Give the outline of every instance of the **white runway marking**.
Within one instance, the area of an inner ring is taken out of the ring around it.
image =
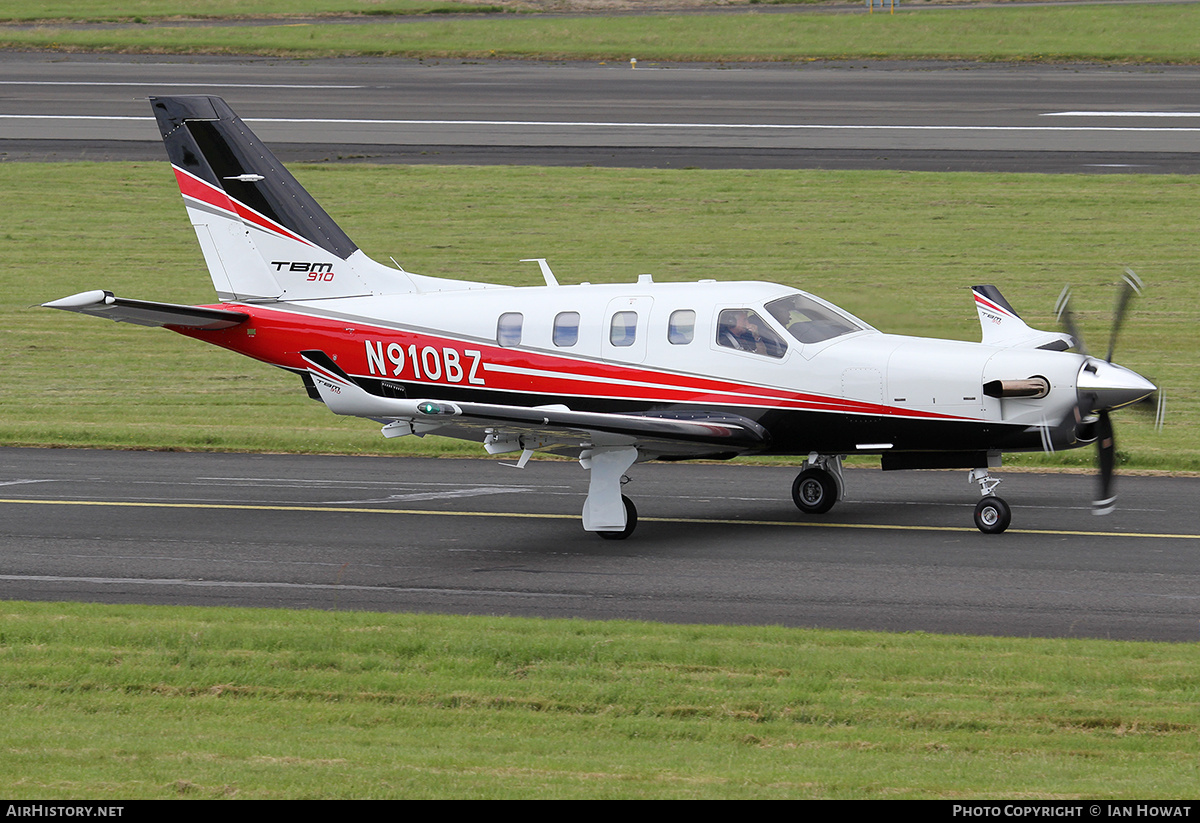
[[[130,81],[25,81],[7,80],[0,82],[0,86],[26,85],[33,86],[128,86],[161,88],[165,87],[180,88],[283,88],[306,89],[358,89],[364,87],[360,85],[298,84],[264,84],[211,82],[199,83]]]
[[[1200,129],[1188,127],[1135,127],[1043,126],[947,125],[891,124],[854,125],[850,124],[790,123],[713,123],[570,121],[464,120],[419,119],[405,120],[250,118],[246,118],[247,123],[329,124],[340,125],[389,125],[412,126],[431,125],[505,127],[560,127],[583,128],[668,129],[786,130],[905,131],[953,131],[1029,132],[1186,132]]]
[[[501,494],[522,493],[543,493],[538,489],[527,487],[480,487],[441,491],[394,494],[383,498],[371,499],[324,501],[326,505],[344,504],[349,505],[359,505],[373,503],[384,503],[455,499]]]
[[[394,126],[480,126],[490,128],[567,128],[668,129],[692,130],[703,129],[736,130],[895,132],[915,131],[1017,133],[1187,133],[1200,131],[1200,127],[1034,126],[878,124],[879,125],[774,123],[712,123],[565,121],[402,119],[260,118],[244,118],[247,124],[304,124]],[[96,121],[136,121],[153,122],[153,118],[136,116],[102,115],[42,115],[0,114],[0,119],[17,120]]]
[[[1041,116],[1092,117],[1129,117],[1162,118],[1200,118],[1200,112],[1179,111],[1175,112],[1163,111],[1064,111],[1062,112],[1046,112]]]
[[[87,121],[110,121],[114,122],[127,121],[135,121],[152,122],[154,119],[141,116],[97,115],[33,115],[11,114],[0,114],[0,119],[15,120],[64,120]]]

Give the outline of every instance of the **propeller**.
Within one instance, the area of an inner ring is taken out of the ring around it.
[[[1124,288],[1119,292],[1114,314],[1109,346],[1105,360],[1111,364],[1118,334],[1131,300],[1136,295],[1140,295],[1144,284],[1132,269],[1126,268],[1123,277]]]
[[[1097,428],[1097,460],[1099,471],[1099,495],[1093,502],[1093,515],[1106,515],[1112,513],[1115,507],[1116,496],[1114,491],[1115,440],[1111,419],[1107,410],[1100,410]]]
[[[1166,394],[1160,390],[1153,393],[1137,403],[1132,407],[1145,413],[1152,413],[1154,416],[1154,425],[1156,431],[1161,431],[1164,425],[1166,410]]]
[[[1066,284],[1060,294],[1055,306],[1056,317],[1064,329],[1071,338],[1077,351],[1085,356],[1089,354],[1085,344],[1076,324],[1070,307],[1071,287]]]
[[[1075,418],[1081,422],[1091,417],[1095,422],[1099,490],[1093,505],[1093,514],[1107,515],[1115,509],[1115,435],[1109,412],[1116,409],[1149,401],[1156,409],[1156,427],[1161,428],[1166,400],[1153,384],[1134,372],[1112,362],[1119,333],[1133,298],[1141,294],[1143,283],[1133,270],[1126,268],[1114,312],[1107,353],[1103,361],[1090,355],[1076,324],[1070,305],[1070,286],[1063,289],[1056,305],[1056,314],[1064,329],[1074,339],[1076,350],[1087,358],[1079,374],[1077,389],[1078,397]]]

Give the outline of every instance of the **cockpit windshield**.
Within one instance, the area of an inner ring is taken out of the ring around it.
[[[766,303],[766,309],[798,341],[805,344],[816,343],[864,329],[861,325],[802,294],[795,294]]]

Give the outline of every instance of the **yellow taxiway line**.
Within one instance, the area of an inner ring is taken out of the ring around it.
[[[0,504],[11,504],[178,509],[332,513],[457,517],[483,517],[578,520],[579,514],[568,514],[397,509],[342,506],[319,506],[123,501],[33,499],[0,499]],[[851,523],[823,521],[792,521],[698,518],[641,517],[638,522],[653,522],[686,524],[791,527],[938,532],[977,532],[973,527]],[[1006,533],[1068,536],[1200,540],[1200,534],[1031,529],[1009,529]]]

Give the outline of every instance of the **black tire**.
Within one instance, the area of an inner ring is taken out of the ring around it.
[[[993,496],[988,496],[979,501],[974,511],[974,518],[975,524],[980,531],[987,534],[998,534],[1004,532],[1011,523],[1011,510],[1009,506],[1003,499]]]
[[[623,540],[630,536],[634,530],[637,524],[637,511],[635,506],[631,499],[626,496],[622,495],[622,499],[626,513],[626,525],[624,529],[620,531],[602,531],[596,532],[602,539],[611,540]]]
[[[837,483],[828,471],[818,468],[810,468],[797,475],[792,487],[792,495],[794,503],[801,511],[811,514],[824,514],[832,508],[837,499]]]

